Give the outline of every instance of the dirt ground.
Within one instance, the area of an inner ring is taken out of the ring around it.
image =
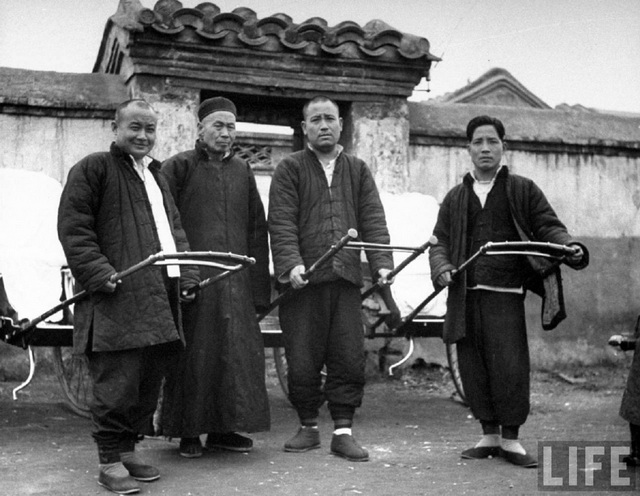
[[[250,453],[206,452],[201,459],[189,460],[179,457],[175,440],[147,438],[138,447],[146,459],[162,470],[161,480],[143,486],[140,494],[153,495],[379,495],[539,494],[537,470],[515,467],[500,459],[464,461],[459,458],[460,451],[474,444],[480,434],[477,422],[471,418],[469,410],[452,396],[453,387],[445,368],[423,363],[422,367],[407,370],[399,379],[378,378],[367,385],[364,403],[357,416],[354,433],[359,441],[370,450],[371,462],[353,463],[330,455],[331,423],[325,408],[321,418],[322,448],[303,454],[283,453],[282,444],[296,430],[296,415],[279,387],[273,370],[268,368],[267,383],[271,402],[272,428],[270,432],[254,434],[254,450]],[[90,421],[72,414],[65,406],[55,377],[39,374],[17,401],[11,401],[11,391],[16,382],[0,382],[0,495],[92,495],[111,494],[97,484],[97,458],[95,446],[90,437]],[[564,379],[555,373],[535,372],[532,386],[532,414],[521,432],[524,447],[535,454],[538,440],[595,440],[628,441],[627,425],[617,415],[627,370],[620,367],[565,371]]]

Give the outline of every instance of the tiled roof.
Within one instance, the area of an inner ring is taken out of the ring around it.
[[[0,104],[36,107],[51,107],[67,109],[114,109],[118,103],[127,99],[127,94],[124,83],[119,76],[104,74],[63,73],[48,71],[38,71],[0,67]]]
[[[192,28],[203,43],[217,42],[233,46],[239,45],[257,50],[294,52],[311,55],[328,55],[347,58],[377,58],[383,60],[425,62],[425,74],[431,62],[439,59],[429,52],[430,46],[426,38],[400,32],[380,20],[372,20],[363,27],[352,21],[342,22],[332,27],[328,26],[327,21],[319,17],[313,17],[299,24],[293,22],[292,18],[286,14],[278,13],[259,20],[255,11],[242,6],[224,14],[214,3],[205,2],[194,8],[183,8],[182,3],[176,0],[159,0],[152,9],[144,8],[138,0],[121,2],[117,13],[111,18],[114,23],[129,31],[142,31],[151,30],[163,36],[177,37],[188,28]]]
[[[466,126],[469,120],[475,116],[484,114],[494,116],[502,120],[505,125],[507,141],[538,142],[548,144],[565,144],[583,146],[622,146],[640,149],[640,116],[627,117],[599,112],[583,112],[549,109],[521,108],[489,105],[438,103],[428,102],[409,102],[410,126],[412,135],[464,139]]]
[[[537,108],[552,108],[518,81],[513,75],[503,68],[492,68],[466,85],[450,93],[433,100],[450,103],[494,103],[508,98],[513,106]]]

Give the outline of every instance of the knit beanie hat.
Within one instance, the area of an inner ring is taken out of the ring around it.
[[[237,111],[235,106],[233,102],[226,98],[222,97],[215,97],[204,100],[200,105],[198,109],[198,118],[201,122],[205,117],[214,112],[219,111],[227,111],[233,113],[237,118]]]

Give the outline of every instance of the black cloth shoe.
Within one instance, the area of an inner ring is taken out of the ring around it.
[[[198,458],[202,456],[203,452],[202,443],[201,445],[200,439],[196,437],[197,438],[181,438],[179,449],[180,456],[187,458]]]
[[[138,483],[128,472],[121,461],[116,463],[101,465],[98,480],[98,484],[115,493],[120,494],[131,494],[140,492],[140,487]]]
[[[150,465],[127,462],[122,462],[124,466],[132,477],[138,481],[147,482],[151,482],[160,479],[160,474],[159,470],[155,467]]]
[[[529,454],[522,454],[510,451],[507,451],[501,448],[500,449],[500,456],[512,464],[526,468],[538,468],[538,461]]]
[[[364,462],[369,460],[369,455],[367,450],[358,445],[352,435],[347,434],[335,435],[332,436],[331,447],[331,453],[344,458],[350,461],[359,462]]]
[[[461,454],[461,458],[466,459],[483,459],[492,457],[494,458],[499,456],[500,452],[500,448],[496,446],[494,447],[476,447],[465,450]]]
[[[129,452],[120,453],[121,461],[126,469],[132,477],[139,481],[146,482],[151,482],[160,478],[160,471],[155,467],[147,464],[138,456],[137,452],[133,451]]]
[[[252,450],[253,442],[250,438],[232,432],[230,433],[209,433],[204,447],[209,450],[220,449],[237,452],[248,452]]]
[[[284,446],[284,451],[298,453],[320,448],[320,435],[318,429],[303,428],[301,427],[296,434],[296,435],[287,441]]]

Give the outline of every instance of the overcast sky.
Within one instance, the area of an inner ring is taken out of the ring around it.
[[[292,17],[297,24],[311,17],[323,17],[332,26],[348,19],[362,25],[373,19],[381,19],[398,30],[428,38],[432,53],[444,59],[432,69],[431,93],[418,93],[426,98],[454,91],[494,67],[503,67],[531,91],[551,106],[565,103],[597,108],[640,113],[640,0],[323,0],[219,0],[213,2],[226,13],[239,6],[252,8],[260,18],[282,12]],[[0,66],[64,72],[92,72],[106,21],[116,11],[119,0],[1,0],[0,17]],[[183,7],[196,7],[202,0],[183,0]],[[153,8],[156,0],[141,0],[145,7]]]

